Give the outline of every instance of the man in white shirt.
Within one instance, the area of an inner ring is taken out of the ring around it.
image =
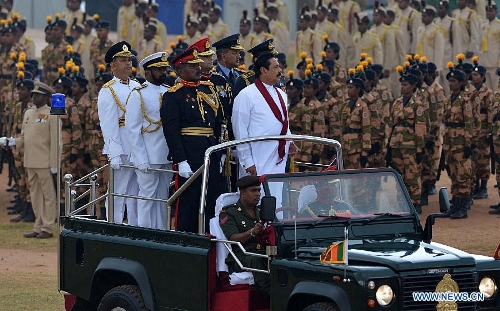
[[[105,58],[106,63],[110,63],[112,72],[114,76],[112,80],[103,85],[99,93],[97,102],[99,118],[103,135],[104,143],[103,153],[108,156],[114,175],[114,192],[122,194],[138,194],[138,189],[137,180],[133,170],[122,168],[122,165],[130,165],[130,147],[127,136],[125,125],[126,101],[130,92],[135,88],[141,85],[138,82],[129,78],[132,70],[132,56],[131,47],[129,43],[125,41],[121,41],[112,46],[106,53]],[[114,197],[114,209],[113,222],[122,223],[125,209],[125,199],[122,197]],[[128,223],[132,225],[137,225],[134,221],[136,218],[135,200],[127,200],[127,214],[129,219]]]
[[[158,199],[168,199],[169,191],[169,184],[172,178],[172,173],[153,171],[149,169],[163,169],[172,170],[171,165],[167,158],[169,150],[164,135],[160,115],[163,94],[167,91],[167,87],[163,84],[166,78],[166,70],[168,65],[166,52],[157,52],[146,57],[139,64],[145,71],[146,82],[132,91],[127,99],[126,120],[126,125],[128,140],[131,150],[131,161],[136,167],[136,173],[139,186],[139,196]],[[137,224],[142,227],[161,229],[166,229],[166,209],[164,203],[144,200],[138,200],[137,205]]]
[[[257,58],[254,69],[256,78],[254,83],[243,89],[234,100],[232,119],[233,128],[235,139],[243,139],[252,137],[290,134],[288,123],[288,112],[286,108],[287,95],[274,85],[279,82],[282,72],[278,61],[272,53],[264,53]],[[281,139],[280,141],[270,141],[256,142],[237,146],[238,156],[240,163],[240,177],[247,174],[254,175],[260,175],[274,173],[284,173],[289,151],[296,153],[296,146]],[[277,197],[277,206],[281,205],[280,189],[271,189],[271,193]],[[275,186],[281,189],[281,184]]]

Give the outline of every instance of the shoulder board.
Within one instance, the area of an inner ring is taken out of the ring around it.
[[[115,80],[111,80],[109,81],[102,86],[102,88],[107,88],[111,86],[112,84],[116,82]]]
[[[200,81],[201,86],[202,85],[213,86],[214,84],[212,82],[208,81]]]
[[[146,88],[147,86],[147,84],[145,83],[143,84],[142,84],[134,88],[134,90],[139,90],[143,88]]]
[[[255,75],[255,72],[253,70],[249,70],[245,72],[241,75],[242,77],[243,78],[249,78]]]
[[[178,83],[168,89],[167,92],[172,93],[176,92],[177,91],[184,86],[183,85],[182,83]]]
[[[247,71],[239,68],[235,68],[233,69],[239,72],[244,73]]]

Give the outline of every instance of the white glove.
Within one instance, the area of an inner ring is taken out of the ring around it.
[[[50,170],[51,174],[57,174],[57,168],[55,167],[50,167]]]
[[[7,138],[8,143],[9,141],[9,146],[16,146],[16,143],[15,138],[11,137],[9,138]]]
[[[137,165],[137,169],[144,173],[148,173],[150,172],[149,170],[150,166],[149,163],[142,163],[144,164]]]
[[[188,178],[192,175],[194,174],[189,164],[188,164],[187,160],[185,160],[178,164],[179,170],[179,174],[181,177]]]
[[[121,157],[119,156],[117,156],[115,157],[110,160],[110,164],[113,170],[114,169],[120,169],[122,164],[123,164],[121,160]]]
[[[0,137],[0,145],[1,147],[5,146],[5,145],[7,141],[7,137]]]

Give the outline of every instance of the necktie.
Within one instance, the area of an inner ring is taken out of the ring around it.
[[[230,70],[229,73],[229,82],[232,86],[234,83],[234,75],[232,70]]]

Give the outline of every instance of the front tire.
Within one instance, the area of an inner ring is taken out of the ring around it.
[[[306,307],[303,311],[340,311],[338,307],[333,303],[327,302],[319,302],[310,305]]]
[[[102,298],[97,311],[148,311],[145,307],[144,303],[139,287],[134,285],[123,285],[111,289]]]

